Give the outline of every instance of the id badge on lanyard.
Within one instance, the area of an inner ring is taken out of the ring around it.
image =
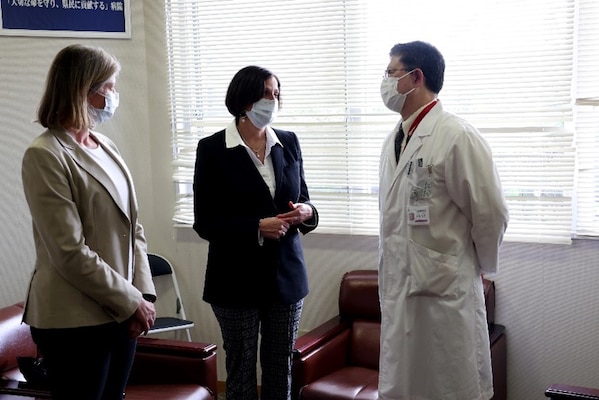
[[[408,216],[408,225],[430,225],[429,206],[408,206],[407,210]]]
[[[430,219],[429,206],[417,204],[422,200],[429,199],[432,195],[433,178],[432,174],[433,166],[429,164],[425,168],[423,165],[424,163],[422,158],[417,159],[417,166],[414,168],[411,160],[408,169],[408,176],[413,174],[414,184],[412,187],[409,200],[410,204],[407,208],[408,225],[430,225]]]
[[[430,220],[429,206],[416,204],[422,199],[427,199],[431,197],[433,180],[432,177],[432,164],[425,167],[423,159],[419,157],[415,167],[413,161],[410,161],[407,174],[410,175],[415,174],[416,185],[412,189],[410,195],[410,204],[407,208],[408,225],[430,225]],[[411,135],[424,117],[437,103],[437,98],[421,111],[410,128],[409,135]]]

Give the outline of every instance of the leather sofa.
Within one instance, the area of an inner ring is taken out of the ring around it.
[[[546,397],[552,400],[599,400],[599,389],[593,388],[584,387],[561,384],[553,384],[546,388],[545,393]]]
[[[217,357],[215,344],[182,341],[140,337],[132,370],[126,392],[126,400],[148,400],[155,399],[168,400],[173,399],[204,400],[217,398]],[[36,357],[37,349],[31,338],[28,325],[21,323],[23,311],[23,303],[19,303],[0,309],[0,400],[34,398],[39,399],[50,398],[48,391],[43,388],[36,387],[26,382],[17,365],[17,356]]]
[[[339,294],[339,314],[298,338],[294,347],[292,366],[292,399],[297,400],[335,399],[376,400],[378,395],[378,376],[380,344],[380,305],[378,295],[378,270],[356,270],[348,272],[342,277]],[[505,400],[507,395],[506,378],[506,341],[505,328],[501,325],[495,324],[495,287],[493,281],[483,280],[490,338],[494,386],[495,395],[492,400]]]

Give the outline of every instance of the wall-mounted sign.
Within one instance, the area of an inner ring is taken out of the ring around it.
[[[25,36],[82,37],[93,38],[131,38],[130,17],[130,0],[0,0],[0,35]]]

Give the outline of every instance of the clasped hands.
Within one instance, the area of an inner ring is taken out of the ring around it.
[[[140,304],[133,315],[129,318],[129,335],[132,339],[141,335],[146,335],[150,329],[154,324],[156,316],[156,313],[154,304],[144,299],[143,298]]]
[[[260,232],[263,237],[270,239],[279,239],[284,236],[292,225],[298,225],[313,217],[313,210],[309,205],[302,203],[294,203],[290,201],[288,202],[291,211],[266,218],[260,220],[259,225]]]

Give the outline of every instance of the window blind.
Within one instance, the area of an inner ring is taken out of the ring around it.
[[[577,73],[579,86],[589,88],[580,79],[599,82],[592,74],[599,69],[590,65],[581,71],[581,63],[596,62],[597,8],[591,0],[531,0],[525,1],[429,0],[424,15],[418,2],[351,0],[224,1],[216,0],[166,0],[168,58],[174,163],[173,176],[177,198],[173,219],[177,225],[193,224],[192,180],[197,140],[224,128],[232,120],[224,104],[227,86],[234,73],[248,64],[264,66],[280,76],[283,107],[273,126],[297,132],[303,151],[305,173],[311,199],[320,211],[319,233],[378,235],[378,164],[382,141],[401,117],[385,108],[378,92],[390,49],[395,43],[421,39],[437,46],[447,61],[445,85],[439,96],[447,110],[457,113],[476,125],[492,146],[511,213],[506,240],[568,243],[577,228],[588,234],[597,234],[597,159],[590,150],[583,167],[579,149],[596,140],[598,123],[589,107],[579,110],[573,97]],[[585,34],[588,49],[576,47],[579,31]],[[584,98],[596,99],[596,90]],[[584,207],[595,209],[589,215]]]
[[[599,3],[593,0],[580,0],[578,11],[579,28],[576,76],[576,104],[575,108],[577,161],[576,176],[576,201],[574,227],[575,232],[581,236],[599,236]]]

